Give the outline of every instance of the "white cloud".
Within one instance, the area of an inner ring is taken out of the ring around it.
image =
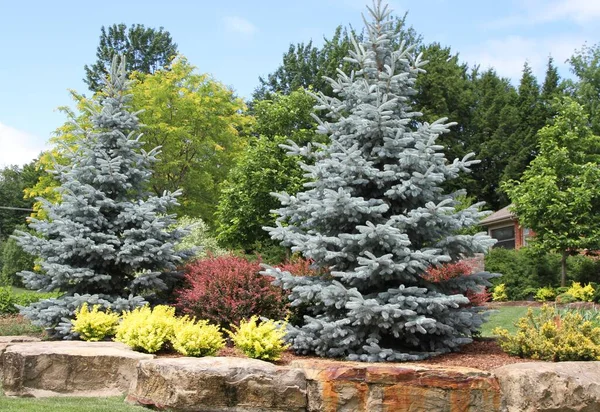
[[[595,24],[597,19],[600,18],[600,1],[596,0],[527,0],[517,3],[521,9],[520,12],[485,24],[485,27],[498,29],[502,28],[518,26],[525,26],[562,21],[574,22],[579,25]]]
[[[461,56],[470,64],[479,64],[482,69],[494,68],[500,76],[510,78],[515,82],[520,79],[524,63],[527,61],[538,78],[543,79],[548,58],[552,56],[556,65],[565,69],[565,60],[571,56],[576,48],[581,47],[585,41],[584,37],[570,36],[562,36],[538,38],[529,38],[511,35],[500,39],[491,39],[483,43],[480,47],[462,52]]]
[[[257,27],[249,21],[241,17],[237,16],[226,16],[224,19],[225,26],[228,31],[234,32],[247,35],[252,35],[258,31]]]
[[[0,167],[11,165],[23,165],[35,159],[45,147],[45,143],[40,143],[40,139],[11,127],[0,123]]]

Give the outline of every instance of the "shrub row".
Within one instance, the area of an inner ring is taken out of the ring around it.
[[[491,280],[496,285],[504,283],[508,300],[526,300],[534,297],[538,289],[548,286],[556,289],[560,284],[560,256],[556,254],[547,254],[538,252],[530,248],[522,248],[518,250],[512,250],[497,248],[491,250],[485,259],[485,267],[487,271],[501,273],[502,277]],[[567,273],[569,282],[578,282],[586,284],[600,279],[600,259],[579,255],[567,258]]]
[[[536,301],[543,302],[555,301],[559,303],[586,302],[596,302],[600,301],[600,288],[598,284],[592,282],[584,286],[579,282],[572,282],[571,287],[561,287],[555,288],[548,286],[537,289],[529,288],[524,296],[528,298],[533,297]],[[494,287],[492,295],[492,300],[497,301],[507,301],[508,299],[506,284],[502,283]]]
[[[184,356],[212,356],[225,346],[225,340],[220,327],[205,320],[196,320],[187,316],[179,317],[175,316],[175,308],[164,305],[157,306],[152,309],[148,306],[141,307],[129,312],[125,312],[120,316],[114,313],[100,311],[100,306],[95,306],[90,310],[85,303],[76,313],[76,317],[72,322],[74,331],[84,340],[97,341],[113,336],[115,341],[123,342],[135,350],[150,353],[154,353],[170,347]],[[232,330],[225,330],[236,347],[249,357],[266,360],[277,360],[288,346],[284,342],[286,324],[268,320],[259,323],[258,317],[254,316],[247,320],[241,320],[239,325],[232,325]]]

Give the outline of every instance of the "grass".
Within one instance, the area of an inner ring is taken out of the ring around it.
[[[122,397],[100,398],[79,398],[71,397],[49,398],[7,398],[0,394],[0,411],[3,412],[147,412],[150,410],[143,407],[130,405],[125,403]]]
[[[481,336],[486,337],[490,337],[494,336],[492,332],[494,328],[499,327],[507,329],[512,334],[516,332],[516,328],[514,325],[517,320],[527,314],[528,307],[524,306],[502,306],[489,315],[488,322],[484,323],[481,329]],[[539,308],[533,308],[534,311],[539,311]]]
[[[42,328],[32,325],[30,321],[19,315],[0,315],[0,336],[19,336],[23,335],[43,337],[44,333]]]

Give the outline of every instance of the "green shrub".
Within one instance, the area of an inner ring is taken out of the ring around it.
[[[598,313],[594,313],[587,319],[578,311],[559,311],[553,307],[545,305],[535,315],[533,310],[529,309],[527,315],[517,322],[517,331],[513,336],[505,329],[497,328],[492,332],[499,337],[498,341],[503,350],[508,354],[526,358],[550,361],[575,361],[596,360],[600,359],[600,331]]]
[[[491,250],[485,259],[485,267],[487,271],[500,273],[504,276],[500,278],[492,280],[493,284],[505,283],[507,296],[509,300],[524,300],[529,297],[527,293],[531,292],[532,288],[536,290],[542,286],[549,285],[553,286],[558,284],[560,276],[560,256],[552,254],[541,254],[529,248],[522,248],[517,251],[500,248],[496,248]]]
[[[5,286],[13,286],[22,287],[23,285],[21,277],[16,274],[24,270],[33,270],[35,262],[35,257],[24,251],[13,238],[9,238],[4,244],[2,252],[2,256],[1,260],[3,261],[0,283]]]
[[[155,353],[164,347],[172,338],[176,320],[175,315],[175,308],[163,305],[159,305],[152,309],[148,306],[140,307],[128,312],[124,312],[121,321],[117,327],[114,340],[124,343],[132,348],[132,349],[149,353]]]
[[[177,320],[174,329],[172,340],[172,347],[179,353],[185,356],[192,356],[196,357],[207,356],[213,356],[219,350],[225,346],[225,341],[219,327],[208,323],[205,319],[197,322],[192,319],[184,317]]]
[[[228,331],[234,345],[251,358],[266,360],[276,360],[280,359],[281,355],[289,346],[284,343],[284,339],[286,334],[286,323],[281,323],[270,320],[265,321],[258,324],[258,317],[254,316],[247,321],[241,321],[239,326],[232,325],[234,331]]]
[[[528,299],[528,295],[532,288],[538,289],[544,286],[556,287],[560,285],[561,259],[560,255],[553,253],[544,253],[525,247],[517,251],[499,248],[492,249],[485,259],[486,271],[502,273],[503,277],[492,280],[494,284],[505,283],[509,300],[523,300]],[[585,284],[600,279],[600,259],[579,255],[567,257],[567,275],[569,280]],[[557,291],[557,295],[566,292],[564,291]]]
[[[497,302],[501,302],[506,301],[508,300],[508,296],[507,296],[505,284],[501,283],[501,284],[495,286],[492,293],[492,300]]]
[[[100,311],[100,305],[94,305],[91,311],[89,309],[87,303],[84,303],[79,310],[75,311],[75,319],[70,321],[73,325],[73,331],[78,333],[81,339],[88,341],[99,341],[103,339],[107,336],[111,336],[115,334],[115,329],[119,321],[119,316],[114,313]]]
[[[584,255],[577,255],[571,256],[567,259],[567,274],[568,278],[574,281],[586,284],[600,279],[600,260],[596,258],[592,258]]]
[[[538,289],[535,295],[535,300],[539,302],[543,302],[552,301],[556,298],[556,294],[555,290],[551,287],[550,288],[549,286]]]
[[[43,293],[32,291],[26,291],[17,293],[13,291],[12,287],[8,286],[0,287],[0,314],[14,314],[19,312],[18,306],[27,306],[40,300],[58,297],[59,293]]]
[[[573,303],[578,301],[575,297],[570,294],[565,292],[558,295],[556,297],[555,301],[562,304]]]

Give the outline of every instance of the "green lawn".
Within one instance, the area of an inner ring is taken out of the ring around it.
[[[146,412],[151,411],[146,408],[125,404],[122,397],[114,398],[44,398],[40,399],[30,398],[7,398],[0,394],[0,411],[3,412],[137,412]]]
[[[485,337],[489,337],[493,336],[492,331],[494,328],[499,327],[507,329],[511,334],[517,331],[514,325],[517,320],[527,314],[528,307],[522,306],[505,306],[494,310],[494,312],[490,314],[488,322],[484,323],[481,330],[481,335]],[[540,308],[533,308],[534,311],[538,311]]]

